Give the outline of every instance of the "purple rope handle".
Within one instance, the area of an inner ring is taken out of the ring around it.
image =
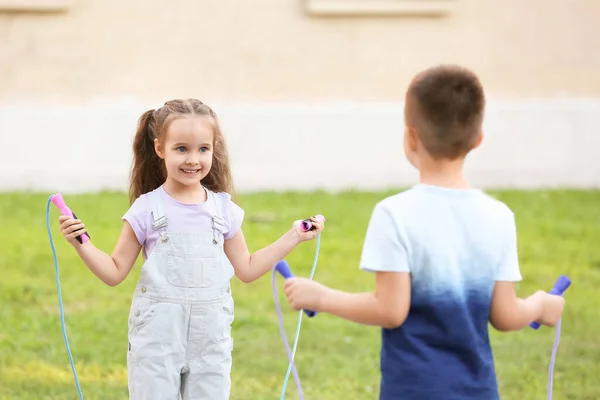
[[[292,353],[289,345],[283,322],[283,317],[280,306],[279,302],[277,286],[276,281],[276,276],[277,270],[273,267],[272,278],[272,286],[275,306],[278,317],[279,323],[279,328],[282,340],[287,353],[288,359],[292,366],[292,373],[296,387],[298,392],[299,400],[304,400],[303,392],[297,370],[294,362],[293,361]]]

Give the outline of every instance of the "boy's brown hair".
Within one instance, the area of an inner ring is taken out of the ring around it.
[[[464,156],[476,145],[481,133],[485,106],[485,97],[483,88],[477,76],[466,68],[454,65],[441,65],[424,70],[416,75],[406,92],[405,121],[406,125],[413,128],[428,153],[435,159],[456,159]]]

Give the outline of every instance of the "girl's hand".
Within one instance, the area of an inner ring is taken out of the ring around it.
[[[60,224],[60,228],[61,232],[68,242],[72,245],[79,244],[76,237],[81,235],[86,232],[84,228],[85,226],[79,219],[75,219],[69,216],[60,215],[58,219]]]
[[[295,221],[293,225],[293,229],[298,238],[300,242],[315,239],[324,229],[324,221],[322,221],[313,216],[310,219],[315,229],[311,230],[305,232],[301,230],[301,224],[302,220]]]

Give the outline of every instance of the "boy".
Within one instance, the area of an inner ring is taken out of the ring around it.
[[[463,166],[466,155],[481,144],[485,102],[484,91],[477,77],[467,69],[458,66],[442,65],[422,71],[412,81],[406,93],[404,147],[406,157],[419,172],[420,183],[410,189],[382,200],[375,207],[368,226],[359,268],[375,273],[376,289],[374,293],[345,293],[303,278],[288,279],[285,284],[285,293],[292,308],[325,312],[354,322],[382,327],[380,400],[437,400],[478,399],[491,400],[499,398],[492,352],[488,335],[488,320],[498,331],[513,331],[526,328],[533,320],[550,327],[558,323],[564,307],[564,298],[539,291],[524,299],[516,297],[514,283],[521,280],[518,258],[514,215],[506,205],[469,186],[463,175]]]

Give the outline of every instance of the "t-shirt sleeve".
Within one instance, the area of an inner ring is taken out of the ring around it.
[[[506,210],[508,211],[504,220],[503,245],[500,254],[501,254],[500,259],[496,273],[496,281],[503,281],[514,282],[522,280],[518,258],[517,239],[517,232],[514,214],[511,210]]]
[[[150,208],[149,199],[145,196],[139,196],[134,202],[123,216],[121,220],[129,222],[135,234],[140,245],[144,246],[147,236],[148,220],[148,216],[151,211]]]
[[[228,240],[234,237],[239,231],[243,222],[245,213],[244,210],[233,201],[228,193],[219,193],[224,197],[226,208],[226,215],[228,222],[229,228],[228,232],[224,235],[224,239]]]
[[[390,212],[380,203],[375,206],[368,225],[360,261],[360,269],[370,272],[410,272],[407,249],[407,241],[405,236]]]

